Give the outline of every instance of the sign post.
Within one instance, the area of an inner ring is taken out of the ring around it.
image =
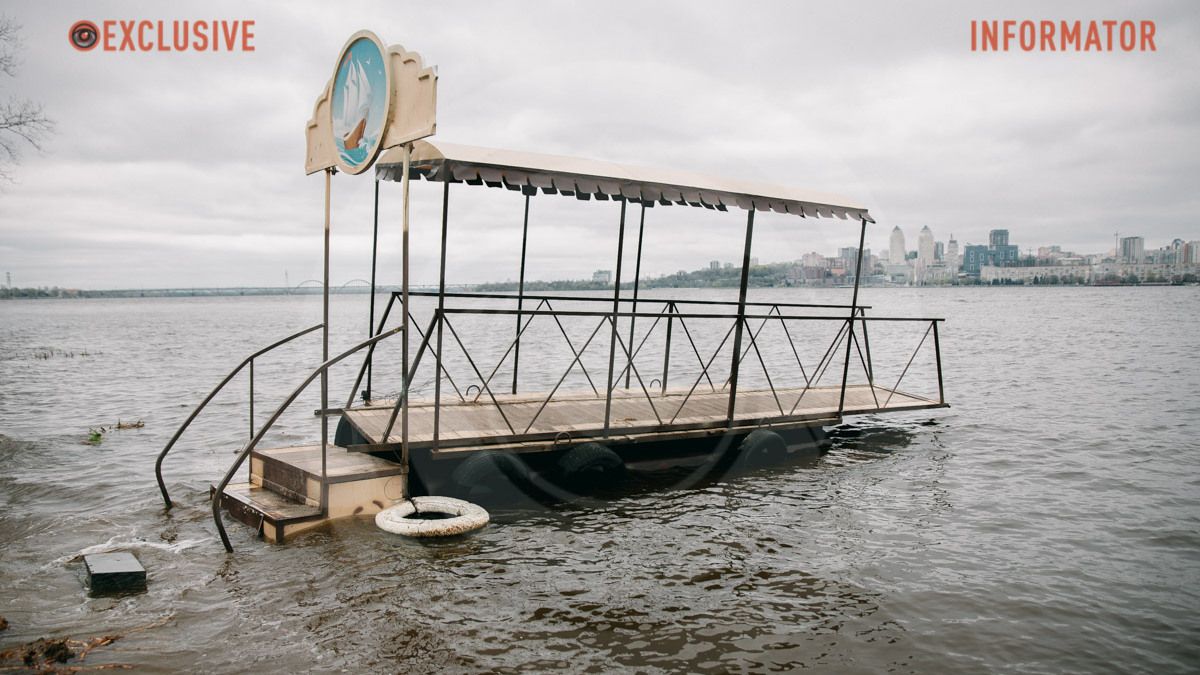
[[[353,33],[340,51],[333,75],[318,98],[306,127],[306,173],[325,172],[324,275],[322,361],[329,359],[329,277],[331,178],[338,171],[352,175],[360,174],[370,169],[383,149],[403,145],[405,152],[402,198],[402,330],[403,372],[402,461],[407,470],[409,459],[408,451],[409,243],[409,168],[413,141],[432,135],[436,128],[436,72],[424,64],[419,54],[409,52],[399,45],[387,46],[372,32],[364,30]],[[327,509],[328,371],[322,371],[322,510]],[[378,197],[376,192],[375,205],[376,223],[378,216]],[[402,496],[407,496],[407,472]]]

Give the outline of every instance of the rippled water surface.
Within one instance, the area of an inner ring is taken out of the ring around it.
[[[341,521],[280,546],[266,545],[238,523],[229,527],[237,553],[225,555],[211,522],[207,492],[248,436],[245,378],[217,398],[168,459],[165,475],[178,506],[165,513],[153,477],[153,458],[197,401],[244,355],[280,336],[320,321],[318,297],[261,297],[2,302],[0,308],[0,612],[11,626],[0,635],[0,650],[44,637],[122,636],[87,655],[86,664],[132,664],[140,670],[571,671],[1102,672],[1196,672],[1200,665],[1200,289],[1194,288],[864,290],[875,315],[945,316],[941,332],[949,409],[848,420],[818,463],[771,467],[702,484],[685,471],[587,503],[500,509],[487,529],[465,538],[427,542],[400,539],[376,529],[370,519]],[[148,590],[131,596],[91,597],[84,588],[81,552],[132,550],[149,570]],[[319,341],[310,337],[256,364],[258,423],[317,361]],[[366,296],[335,296],[335,350],[365,335]],[[270,437],[285,444],[316,439],[313,391]],[[837,292],[762,290],[751,299],[846,302]],[[107,430],[100,445],[86,445],[89,430],[119,421],[144,421],[143,429]],[[872,335],[872,347],[886,355],[885,339]]]

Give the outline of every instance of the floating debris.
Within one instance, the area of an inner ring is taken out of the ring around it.
[[[96,593],[146,589],[146,571],[134,555],[128,552],[113,552],[84,555],[84,562],[92,592]]]
[[[83,664],[86,657],[93,650],[107,646],[130,634],[163,626],[174,618],[174,614],[164,616],[155,621],[128,629],[124,633],[99,636],[83,640],[68,638],[44,638],[0,651],[0,671],[17,671],[55,674],[62,673],[74,673],[93,670],[99,671],[114,670],[133,670],[133,666],[129,664],[115,663],[98,664],[93,666]]]
[[[119,419],[115,425],[94,427],[89,427],[89,438],[83,443],[89,445],[98,445],[102,443],[105,434],[113,430],[124,430],[144,428],[145,422],[139,419],[131,422],[124,422]]]
[[[55,348],[37,348],[30,355],[31,358],[39,360],[47,360],[58,357],[64,358],[87,357],[94,355],[94,353],[89,352],[86,348],[78,351]]]
[[[83,641],[66,638],[42,638],[20,646],[0,651],[0,670],[8,670],[19,669],[23,666],[39,673],[70,673],[88,670],[132,669],[132,666],[125,664],[103,664],[92,667],[75,665],[61,665],[73,660],[77,663],[82,662],[88,653],[97,648],[109,645],[122,637],[119,635],[106,635]]]

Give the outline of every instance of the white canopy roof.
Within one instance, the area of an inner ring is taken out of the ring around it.
[[[558,193],[583,199],[624,198],[633,202],[687,205],[722,210],[735,206],[745,209],[769,210],[808,217],[835,217],[874,222],[865,206],[839,196],[774,185],[707,176],[683,171],[656,169],[617,163],[545,154],[512,151],[421,140],[415,142],[411,162],[413,176],[435,181],[451,180],[531,192],[539,189],[548,194]],[[404,148],[395,146],[381,155],[376,165],[377,178],[381,180],[401,180]]]

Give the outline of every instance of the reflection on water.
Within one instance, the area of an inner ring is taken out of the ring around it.
[[[221,394],[168,460],[165,478],[179,506],[164,513],[153,479],[153,458],[191,408],[243,353],[313,322],[320,308],[313,298],[239,298],[1,303],[0,314],[0,492],[0,612],[11,624],[0,636],[0,651],[42,637],[122,636],[87,655],[86,665],[133,664],[141,670],[570,671],[712,672],[816,669],[843,672],[1188,672],[1198,664],[1200,457],[1195,422],[1200,416],[1200,380],[1185,376],[1200,328],[1200,302],[1193,289],[864,290],[879,314],[946,315],[942,337],[951,410],[849,420],[831,431],[828,454],[769,467],[637,466],[624,488],[581,500],[527,500],[493,510],[493,524],[472,536],[436,541],[404,540],[377,530],[369,519],[338,521],[280,547],[261,544],[248,527],[231,526],[235,555],[223,554],[211,523],[207,491],[247,436],[244,387]],[[134,551],[149,572],[144,594],[88,597],[79,554],[114,549]],[[315,342],[297,344],[256,365],[259,423],[315,359]],[[311,396],[283,419],[276,443],[312,439]],[[338,326],[360,324],[367,298],[339,295],[334,314]],[[99,446],[86,445],[87,429],[142,418],[145,428],[109,432]],[[760,291],[781,299],[833,301],[817,292]],[[872,350],[886,351],[883,331],[871,334]],[[349,345],[360,336],[346,328],[334,342]]]

